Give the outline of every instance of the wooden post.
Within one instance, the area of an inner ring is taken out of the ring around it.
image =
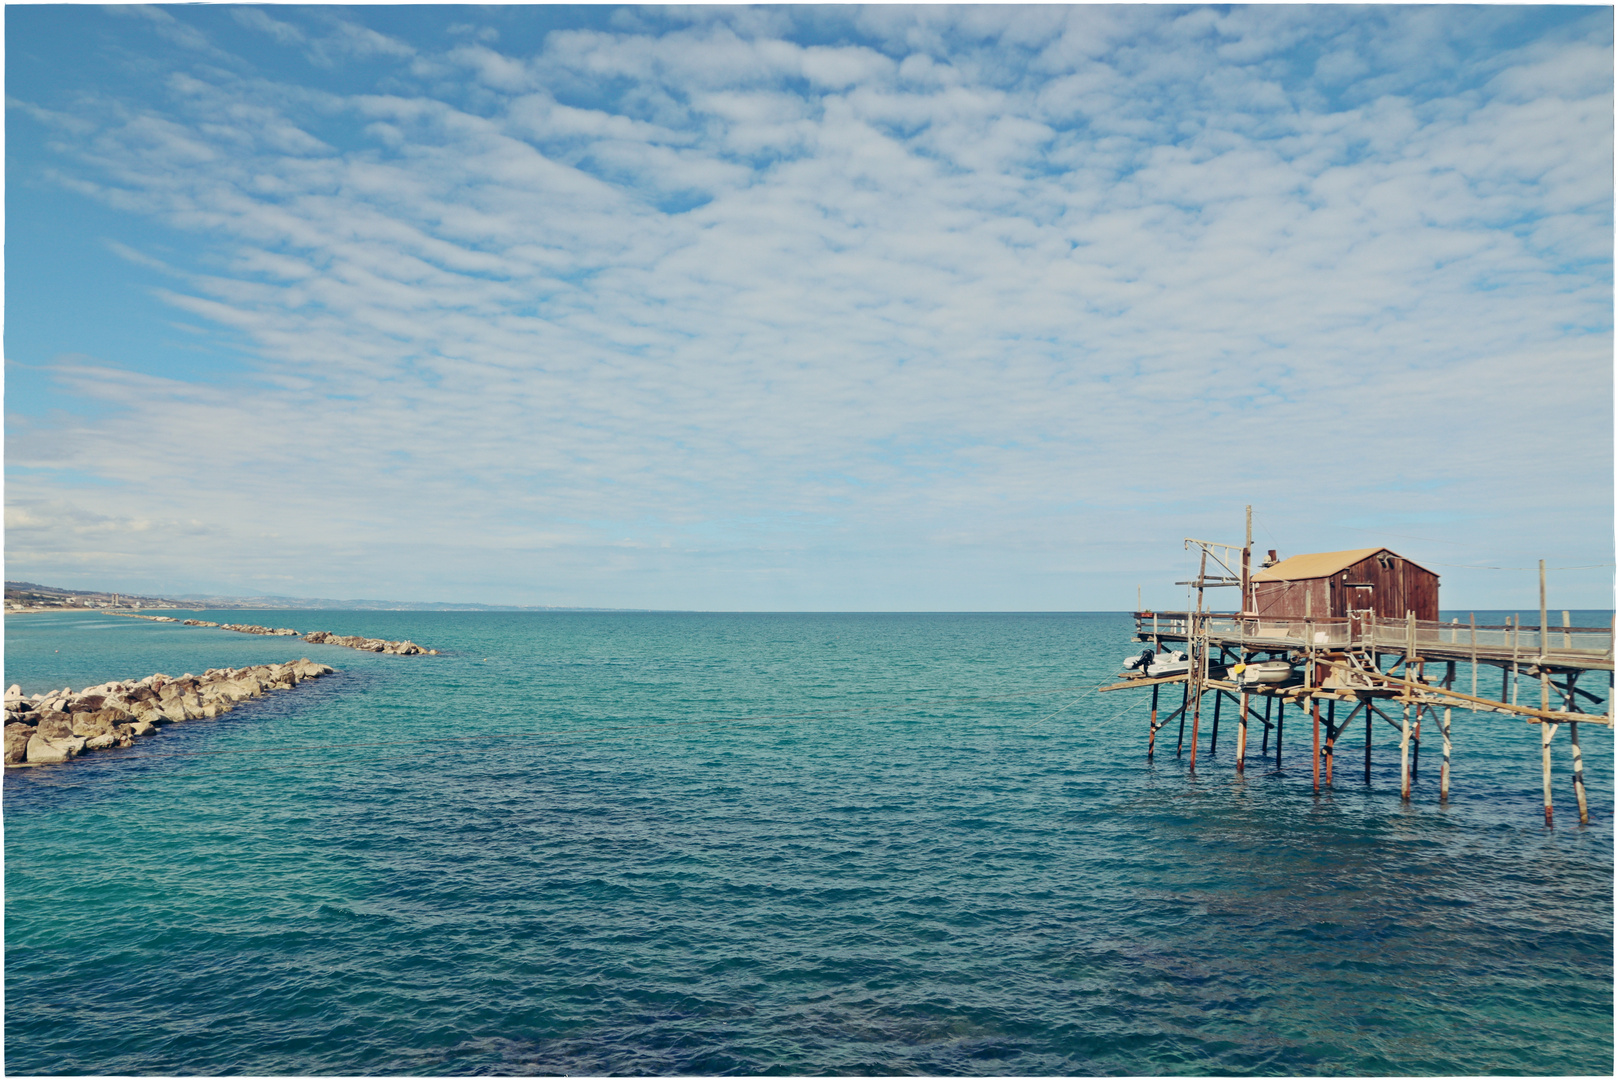
[[[1194,774],[1198,747],[1198,732],[1200,720],[1200,704],[1203,691],[1200,682],[1194,693],[1193,707],[1192,745],[1189,763],[1189,771]]]
[[[1556,725],[1550,722],[1541,722],[1542,736],[1542,780],[1545,821],[1547,827],[1553,827],[1551,760],[1551,743]]]
[[[1401,793],[1402,801],[1408,802],[1410,798],[1411,775],[1410,770],[1410,705],[1408,701],[1404,704],[1401,743]]]
[[[1411,766],[1410,771],[1412,780],[1419,778],[1419,753],[1421,742],[1421,727],[1423,706],[1418,701],[1414,708],[1414,721],[1411,734]]]
[[[1240,705],[1240,719],[1238,733],[1238,743],[1236,767],[1238,772],[1244,772],[1247,736],[1249,700],[1249,695],[1244,691],[1241,696]]]
[[[1579,812],[1580,825],[1589,825],[1588,807],[1583,774],[1582,753],[1578,737],[1578,725],[1576,721],[1569,723],[1574,784]]]
[[[1548,636],[1548,616],[1546,608],[1546,579],[1545,562],[1542,558],[1539,562],[1540,624],[1538,667],[1541,689],[1541,711],[1549,712],[1550,685],[1546,661],[1546,647]],[[1542,721],[1542,778],[1547,826],[1552,826],[1552,804],[1550,742],[1554,735],[1554,725]]]
[[[1326,756],[1326,785],[1331,788],[1333,781],[1335,740],[1338,733],[1338,729],[1335,723],[1335,699],[1330,699],[1328,703]]]
[[[1372,737],[1373,715],[1369,697],[1362,697],[1366,708],[1365,757],[1364,779],[1366,784],[1371,784],[1372,758]]]
[[[1181,756],[1183,749],[1183,742],[1185,723],[1185,715],[1189,708],[1190,702],[1190,677],[1189,672],[1183,686],[1184,688],[1182,706],[1179,717],[1179,729],[1176,754],[1177,757]]]
[[[1318,700],[1312,700],[1313,734],[1313,784],[1315,793],[1318,794],[1320,785],[1320,720]]]
[[[1261,757],[1268,758],[1268,745],[1272,724],[1272,713],[1275,698],[1266,695],[1265,704],[1264,733],[1261,748]]]
[[[1206,578],[1206,564],[1208,549],[1203,546],[1197,581],[1197,606],[1188,631],[1191,664],[1187,679],[1196,681],[1193,690],[1193,722],[1192,737],[1193,741],[1188,771],[1194,775],[1198,748],[1200,719],[1200,706],[1205,684],[1207,660],[1207,647],[1206,628],[1202,620],[1204,585]]]
[[[1443,760],[1441,768],[1440,797],[1441,803],[1447,803],[1450,785],[1451,767],[1451,727],[1452,711],[1451,707],[1445,706],[1441,728],[1443,747]]]
[[[1511,673],[1511,691],[1510,704],[1517,706],[1520,686],[1520,666],[1519,662],[1520,642],[1520,614],[1514,613],[1512,617],[1512,623],[1513,655]]]
[[[1570,619],[1570,610],[1562,610],[1562,624],[1564,628],[1563,641],[1563,645],[1564,649],[1572,649],[1572,639],[1568,630],[1571,626]]]
[[[1477,697],[1478,664],[1475,613],[1469,613],[1469,618],[1471,638],[1472,695],[1473,697]]]
[[[1210,757],[1216,752],[1223,693],[1215,689],[1214,707],[1210,746]]]
[[[1541,711],[1549,711],[1550,684],[1547,666],[1548,617],[1546,607],[1546,587],[1545,562],[1542,558],[1539,563],[1540,621],[1539,649],[1538,664],[1541,688]]]
[[[1276,718],[1276,769],[1280,770],[1282,766],[1282,737],[1284,726],[1284,717],[1285,699],[1280,697],[1277,701]]]
[[[1152,690],[1151,715],[1149,732],[1148,755],[1149,760],[1153,757],[1155,749],[1155,737],[1157,729],[1157,720],[1159,705],[1159,696],[1160,684],[1153,683]]]

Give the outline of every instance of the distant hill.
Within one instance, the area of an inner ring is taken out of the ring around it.
[[[4,597],[7,610],[51,608],[74,609],[137,608],[193,609],[279,609],[511,611],[532,610],[606,610],[465,603],[407,602],[358,599],[347,600],[266,596],[243,597],[200,594],[182,594],[175,596],[155,596],[87,590],[74,590],[20,581],[6,581]]]

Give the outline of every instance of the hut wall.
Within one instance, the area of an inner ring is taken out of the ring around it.
[[[1254,583],[1256,612],[1271,618],[1344,617],[1369,605],[1379,619],[1404,619],[1410,610],[1421,620],[1438,619],[1438,576],[1389,552],[1386,566],[1375,554],[1330,577]]]
[[[1387,566],[1375,555],[1352,566],[1338,577],[1345,587],[1342,591],[1351,599],[1356,594],[1363,596],[1365,590],[1347,589],[1347,585],[1354,583],[1371,585],[1372,608],[1379,619],[1402,619],[1412,610],[1419,620],[1438,620],[1438,576],[1391,553],[1386,553]]]
[[[1276,618],[1302,618],[1306,616],[1324,617],[1331,614],[1332,588],[1330,579],[1319,578],[1288,581],[1254,582],[1256,612],[1261,616]]]

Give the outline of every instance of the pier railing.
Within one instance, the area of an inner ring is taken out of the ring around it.
[[[1612,627],[1551,626],[1542,638],[1540,626],[1476,625],[1452,621],[1378,619],[1374,616],[1297,618],[1275,618],[1226,614],[1202,614],[1210,639],[1231,646],[1340,650],[1361,648],[1455,659],[1508,660],[1530,664],[1543,656],[1547,663],[1581,667],[1611,666],[1613,658]],[[1137,635],[1146,638],[1157,636],[1173,641],[1188,638],[1196,615],[1188,612],[1135,612]]]

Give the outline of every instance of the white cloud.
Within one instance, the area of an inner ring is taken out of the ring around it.
[[[308,567],[311,592],[449,589],[544,602],[761,607],[825,596],[813,575],[840,572],[872,591],[832,593],[832,606],[995,604],[952,580],[975,559],[1027,566],[1026,589],[998,606],[1097,606],[1125,601],[1048,596],[1044,567],[1066,563],[1061,537],[1132,533],[1143,511],[1164,522],[1262,498],[1305,515],[1418,512],[1426,497],[1376,485],[1416,473],[1447,487],[1454,506],[1547,504],[1545,486],[1519,479],[1521,454],[1499,432],[1547,425],[1587,431],[1599,452],[1560,471],[1555,499],[1610,507],[1611,47],[1539,43],[1467,83],[1422,97],[1352,22],[1313,9],[1172,15],[1136,9],[873,9],[853,19],[885,47],[799,45],[776,12],[664,12],[674,29],[553,32],[537,57],[457,43],[435,58],[374,30],[344,22],[311,55],[387,56],[478,83],[478,108],[427,87],[341,97],[193,71],[174,78],[169,101],[125,102],[74,155],[77,189],[206,236],[215,256],[162,298],[253,342],[262,371],[220,386],[138,376],[76,361],[58,368],[68,390],[117,411],[12,443],[12,462],[111,480],[95,497],[105,520],[199,520],[205,531],[128,535],[125,561],[179,564],[227,547],[251,565]],[[1312,72],[1334,94],[1352,79],[1402,87],[1331,111],[1271,70],[1301,40],[1320,47]],[[22,525],[12,537],[13,559],[46,561],[105,548]],[[12,503],[25,515],[75,503],[38,474],[14,480]],[[340,147],[315,132],[333,113],[353,121],[365,141]],[[1399,16],[1403,29],[1444,41],[1450,23]],[[775,574],[784,552],[812,553],[801,571]]]

